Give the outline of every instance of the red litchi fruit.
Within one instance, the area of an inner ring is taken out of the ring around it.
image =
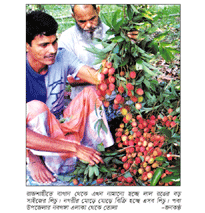
[[[109,67],[108,74],[109,75],[113,75],[115,72],[115,68],[111,67],[110,69]]]
[[[130,168],[130,164],[128,163],[124,163],[123,166],[124,169],[127,170]]]
[[[107,73],[108,75],[108,67],[107,69],[106,67],[102,69],[102,74],[106,75]]]
[[[142,106],[141,103],[136,103],[135,106],[136,109],[139,110],[143,107]]]
[[[139,87],[136,91],[137,94],[141,96],[144,94],[144,91],[140,88]]]
[[[140,157],[136,157],[135,160],[135,164],[139,164],[141,162]]]
[[[109,107],[109,101],[104,101],[103,104],[105,107]]]
[[[121,93],[121,95],[124,91],[124,87],[123,86],[119,86],[118,89],[119,93]]]
[[[102,184],[104,181],[104,179],[102,178],[100,178],[96,180],[97,184]]]
[[[73,183],[74,185],[78,185],[78,180],[77,179],[73,179]]]
[[[173,111],[173,109],[169,108],[168,111],[168,112],[170,115]]]
[[[109,89],[110,91],[114,91],[115,87],[116,86],[112,83],[109,84]]]
[[[111,68],[112,67],[112,63],[107,61],[105,65],[107,68]]]
[[[107,89],[107,85],[105,83],[101,83],[103,84],[100,84],[99,88],[101,89],[99,90],[105,91]]]
[[[139,174],[143,174],[144,173],[144,169],[143,168],[139,168],[138,171]]]
[[[126,162],[128,158],[126,157],[128,156],[123,156],[122,158],[122,162]]]
[[[135,102],[134,103],[138,101],[138,98],[135,96],[131,96],[130,100],[131,98],[131,101]]]
[[[129,184],[130,183],[133,181],[133,178],[131,177],[127,177],[126,180]]]
[[[136,72],[135,71],[131,71],[130,74],[130,78],[134,79],[135,77],[136,79]]]
[[[170,125],[172,128],[176,126],[176,124],[173,120],[170,124]]]
[[[127,83],[126,86],[127,89],[130,90],[134,90],[134,86],[130,83]]]

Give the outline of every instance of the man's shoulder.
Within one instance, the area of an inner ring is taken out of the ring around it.
[[[102,23],[103,31],[106,32],[109,28],[106,24],[102,22],[101,25]]]
[[[62,31],[61,38],[62,36],[66,36],[66,37],[75,33],[76,29],[76,26],[75,25],[69,28],[63,32]]]

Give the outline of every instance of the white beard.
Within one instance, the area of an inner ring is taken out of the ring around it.
[[[79,30],[82,34],[83,38],[88,42],[92,42],[92,39],[96,38],[101,39],[102,39],[102,26],[99,24],[96,28],[93,33],[91,33],[81,29],[77,24],[77,26]]]

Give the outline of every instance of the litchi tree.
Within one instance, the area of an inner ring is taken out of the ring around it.
[[[109,102],[106,98],[115,93],[114,105],[112,107],[120,112],[120,123],[116,125],[116,129],[114,137],[115,141],[114,151],[105,150],[102,144],[98,148],[104,159],[105,165],[100,165],[90,166],[85,162],[79,161],[73,175],[80,175],[83,182],[97,180],[96,184],[117,185],[180,185],[180,81],[172,79],[169,81],[160,77],[162,73],[157,59],[162,58],[171,65],[179,51],[174,45],[176,43],[167,41],[168,30],[163,31],[159,29],[155,21],[157,15],[149,10],[147,5],[119,5],[119,9],[108,15],[101,14],[102,21],[110,28],[107,32],[107,36],[102,40],[95,40],[104,46],[104,49],[98,49],[94,46],[86,49],[97,56],[96,64],[101,63],[100,74],[101,82],[97,87],[97,92],[105,107],[109,107]],[[127,33],[132,31],[137,31],[137,39],[133,40],[127,37]],[[99,128],[107,129],[100,119],[95,126],[99,133]]]

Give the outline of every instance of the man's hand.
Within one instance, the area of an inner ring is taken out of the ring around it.
[[[77,150],[76,155],[79,159],[89,162],[89,165],[93,165],[97,164],[101,162],[102,163],[104,163],[101,157],[99,156],[102,154],[94,149],[87,147],[86,147],[82,145],[77,145]]]
[[[132,39],[137,40],[138,31],[131,31],[133,32],[129,32],[128,31],[127,36]]]
[[[79,79],[77,80],[70,75],[66,77],[68,78],[67,79],[69,83],[72,87],[79,86],[90,85],[90,83],[88,83],[88,82],[81,79]]]
[[[67,78],[68,82],[71,84],[75,82],[77,80],[73,79],[75,78],[70,75],[68,75]]]

